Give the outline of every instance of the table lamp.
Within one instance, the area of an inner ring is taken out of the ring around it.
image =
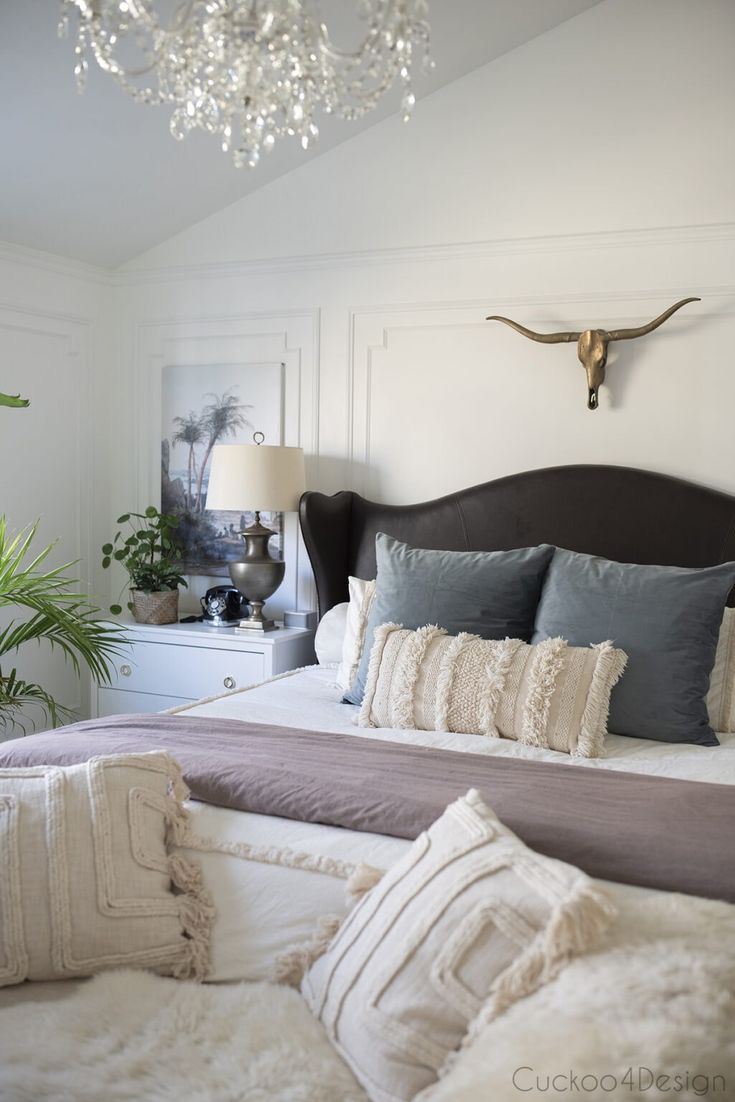
[[[296,447],[272,446],[264,445],[264,433],[255,432],[253,445],[218,445],[213,448],[206,504],[207,509],[234,511],[255,510],[255,522],[240,533],[244,543],[243,559],[228,564],[232,582],[251,606],[250,616],[240,622],[240,627],[260,631],[272,630],[276,625],[263,614],[264,602],[280,587],[285,571],[285,561],[272,558],[268,548],[269,539],[275,532],[260,523],[260,510],[275,512],[296,511],[305,486],[303,449]]]

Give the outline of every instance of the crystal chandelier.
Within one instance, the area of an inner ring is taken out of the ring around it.
[[[359,0],[358,13],[366,23],[362,44],[352,52],[335,48],[320,17],[317,0],[186,0],[176,3],[164,26],[160,0],[63,0],[59,35],[68,34],[70,16],[76,16],[75,75],[80,92],[85,88],[89,56],[139,102],[171,105],[170,134],[182,141],[194,127],[219,136],[223,151],[231,151],[236,166],[256,167],[262,152],[271,149],[279,137],[297,136],[306,150],[318,136],[316,110],[351,120],[373,109],[398,76],[403,85],[402,114],[408,120],[415,102],[411,79],[417,53],[425,70],[431,69],[426,0]]]

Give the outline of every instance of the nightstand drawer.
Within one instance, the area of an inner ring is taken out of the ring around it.
[[[129,657],[120,658],[115,661],[116,673],[111,682],[111,688],[140,693],[149,693],[192,700],[245,686],[264,679],[264,657],[261,651],[232,650],[142,642],[136,642]]]
[[[98,690],[98,715],[104,715],[142,713],[156,712],[191,703],[190,699],[163,695],[123,691],[100,686]]]

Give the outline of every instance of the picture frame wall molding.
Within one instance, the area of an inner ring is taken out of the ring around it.
[[[387,408],[386,387],[393,394],[404,362],[422,362],[419,350],[394,362],[391,354],[398,338],[414,335],[418,339],[433,331],[456,332],[455,347],[460,348],[472,332],[483,352],[474,364],[480,379],[518,371],[517,355],[535,356],[533,347],[508,356],[506,365],[503,361],[493,362],[491,351],[498,343],[485,319],[489,309],[500,312],[519,308],[527,311],[523,319],[530,327],[558,326],[559,320],[592,319],[594,324],[615,326],[623,315],[633,324],[644,321],[671,300],[685,295],[688,288],[669,287],[589,292],[566,290],[558,293],[523,296],[488,296],[482,299],[427,301],[399,304],[367,304],[349,310],[347,361],[348,379],[348,456],[350,488],[367,497],[383,501],[383,485],[374,481],[380,471],[391,465],[376,443],[377,425],[383,421],[376,413],[382,395]],[[715,284],[696,288],[702,299],[695,315],[683,321],[684,333],[705,333],[709,322],[735,318],[735,284]],[[578,390],[581,374],[563,373],[555,364],[543,361],[543,393],[551,396],[558,385],[573,391]],[[437,402],[442,403],[441,386],[449,386],[449,373],[432,376],[428,372],[425,385],[432,387]],[[621,386],[612,376],[613,393]],[[670,334],[660,338],[669,348]],[[447,444],[454,434],[448,425]],[[657,350],[651,345],[646,354],[653,355]],[[386,430],[389,442],[395,436]]]

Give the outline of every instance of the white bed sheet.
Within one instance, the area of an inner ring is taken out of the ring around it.
[[[336,667],[312,667],[174,711],[205,718],[209,716],[336,732],[469,752],[512,756],[591,768],[605,768],[717,783],[735,783],[735,735],[721,735],[720,748],[654,743],[647,740],[608,736],[605,759],[574,759],[563,753],[522,746],[512,741],[450,733],[358,728],[353,724],[358,708],[341,703],[342,693],[334,684]],[[218,914],[214,937],[211,980],[269,979],[277,957],[292,946],[308,940],[320,915],[346,912],[345,881],[326,874],[252,862],[219,853],[195,853],[202,864],[204,879],[216,902]],[[244,841],[252,845],[278,847],[387,868],[412,844],[406,840],[219,808],[191,802],[192,828],[200,835],[228,841]],[[662,894],[616,885],[607,885],[614,897],[624,892]]]
[[[343,693],[334,683],[337,666],[314,666],[208,700],[171,710],[197,716],[210,716],[333,732],[468,752],[531,759],[589,768],[612,769],[715,783],[735,784],[735,734],[719,734],[720,747],[662,743],[616,735],[606,736],[604,758],[573,758],[561,752],[525,746],[511,740],[453,733],[355,727],[358,707],[341,703]]]

